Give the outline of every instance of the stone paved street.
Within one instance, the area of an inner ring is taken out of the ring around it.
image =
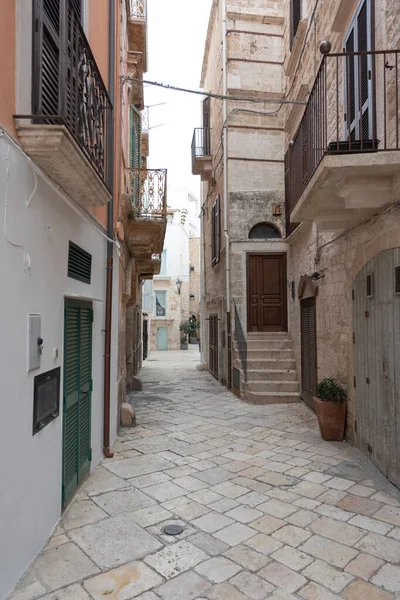
[[[145,390],[131,397],[137,412],[137,428],[122,431],[114,447],[115,457],[99,465],[65,513],[52,539],[11,596],[12,600],[105,600],[267,600],[337,600],[392,600],[400,598],[400,511],[399,494],[358,451],[344,443],[328,443],[321,441],[314,414],[303,404],[256,406],[244,404],[207,374],[196,370],[199,354],[192,349],[188,352],[152,353],[141,371]],[[184,529],[179,537],[166,536],[162,530],[167,523],[180,523]]]

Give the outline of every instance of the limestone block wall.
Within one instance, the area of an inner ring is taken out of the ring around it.
[[[200,310],[200,247],[201,241],[199,237],[193,237],[189,239],[189,251],[190,269],[189,276],[189,313],[194,314],[199,318]],[[194,299],[190,298],[194,295]]]
[[[291,240],[288,265],[288,282],[295,280],[296,292],[296,300],[289,299],[289,330],[294,341],[297,363],[300,372],[301,359],[300,344],[300,302],[297,296],[297,289],[300,277],[305,274],[310,274],[316,270],[325,276],[318,281],[317,312],[317,350],[318,380],[327,377],[335,377],[347,388],[349,399],[347,436],[351,442],[354,437],[354,393],[353,380],[354,376],[353,355],[353,316],[352,285],[355,277],[366,263],[374,256],[385,250],[400,247],[400,210],[395,206],[387,211],[373,218],[355,230],[326,241],[323,236],[319,236],[315,224],[304,224],[293,235]]]
[[[157,317],[155,314],[155,301],[154,304],[154,312],[151,317],[150,324],[149,347],[150,351],[157,350],[157,328],[165,326],[168,330],[168,350],[180,350],[180,326],[181,322],[189,317],[189,281],[183,281],[180,296],[177,291],[175,278],[167,278],[163,279],[154,279],[154,291],[167,291],[167,309],[165,317]]]

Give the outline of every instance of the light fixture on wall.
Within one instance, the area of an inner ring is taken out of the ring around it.
[[[176,286],[178,294],[180,295],[181,291],[182,281],[178,278],[176,281]]]
[[[279,204],[275,204],[273,208],[273,215],[276,216],[281,216],[281,206]]]

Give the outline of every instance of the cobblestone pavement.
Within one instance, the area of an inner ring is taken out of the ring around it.
[[[200,355],[193,351],[185,352],[152,353],[143,368],[144,391],[129,398],[136,408],[138,427],[122,431],[114,447],[115,457],[99,465],[65,513],[52,539],[22,581],[11,600],[90,600],[211,600],[300,600],[392,600],[400,597],[400,506],[398,493],[357,451],[344,443],[328,443],[321,441],[313,413],[303,404],[259,406],[245,405],[207,374],[195,370]],[[167,523],[181,523],[184,532],[176,538],[165,535],[162,530]]]

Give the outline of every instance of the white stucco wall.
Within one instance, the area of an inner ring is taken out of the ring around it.
[[[37,188],[28,209],[26,204],[34,188],[33,170],[25,156],[5,136],[0,138],[0,279],[1,283],[0,306],[1,331],[0,356],[0,436],[4,455],[0,463],[0,598],[4,598],[39,551],[59,519],[61,512],[62,458],[62,377],[61,371],[60,416],[32,437],[33,395],[34,376],[59,366],[63,366],[64,297],[79,296],[94,299],[93,347],[92,370],[93,383],[92,406],[92,468],[102,457],[104,324],[106,239],[93,227],[102,228],[88,215],[84,221],[41,176],[37,175]],[[29,313],[41,313],[44,344],[40,369],[27,374],[27,317]],[[68,244],[70,239],[92,254],[92,284],[88,285],[67,277]],[[112,389],[111,398],[111,438],[116,436],[116,362],[118,301],[113,301]],[[5,201],[7,197],[7,236],[12,242],[23,245],[23,249],[12,245],[5,240]],[[117,268],[114,277],[114,292],[118,291]],[[58,359],[53,358],[54,348],[59,350]],[[30,260],[30,269],[25,267]]]

